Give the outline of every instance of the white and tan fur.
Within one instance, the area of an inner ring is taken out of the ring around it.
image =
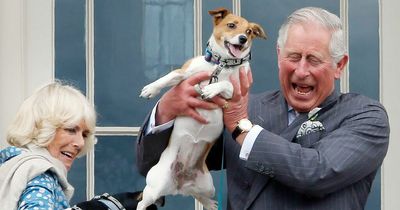
[[[146,177],[146,186],[143,192],[143,199],[138,205],[138,210],[145,210],[147,206],[153,203],[160,197],[165,195],[174,194],[191,195],[201,202],[206,209],[212,210],[217,209],[217,203],[213,199],[215,192],[212,178],[205,163],[205,160],[211,148],[215,141],[221,134],[223,130],[223,118],[221,109],[208,110],[196,109],[209,123],[204,125],[189,117],[181,116],[176,118],[171,136],[167,147],[163,152],[158,163],[151,168]],[[250,49],[253,39],[257,37],[266,38],[265,34],[261,26],[255,23],[250,23],[246,19],[232,14],[227,10],[223,8],[213,10],[208,13],[213,16],[214,29],[209,41],[209,47],[223,59],[238,59],[243,58],[250,53]],[[218,66],[211,62],[206,61],[203,55],[188,60],[181,69],[177,69],[143,88],[140,97],[151,98],[158,94],[162,88],[176,85],[183,80],[200,71],[213,71]],[[203,98],[210,99],[218,94],[227,99],[231,98],[233,93],[233,87],[228,77],[233,73],[238,79],[238,72],[240,67],[244,66],[246,70],[250,68],[247,61],[240,65],[231,67],[222,70],[218,77],[218,81],[214,83],[208,84],[208,80],[201,83]]]

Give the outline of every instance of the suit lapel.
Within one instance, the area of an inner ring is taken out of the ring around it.
[[[262,123],[258,124],[264,128],[268,128],[268,130],[274,133],[280,133],[285,129],[286,129],[288,123],[287,112],[288,108],[284,98],[283,97],[279,92],[275,97],[263,99],[261,102],[260,110],[256,112],[259,114],[259,118],[262,118]],[[283,118],[282,117],[282,116],[287,116]]]
[[[299,129],[301,124],[307,120],[307,113],[301,113],[296,119],[279,134],[282,137],[288,140],[289,141],[293,141],[294,138],[297,133],[298,129]]]

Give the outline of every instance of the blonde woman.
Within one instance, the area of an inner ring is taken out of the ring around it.
[[[94,108],[80,91],[69,85],[65,85],[58,81],[47,85],[39,89],[23,102],[14,120],[11,124],[7,133],[7,141],[11,146],[0,151],[0,198],[1,208],[9,210],[20,209],[65,209],[70,207],[69,202],[73,194],[74,189],[67,180],[67,174],[75,159],[93,148],[95,141],[94,134],[96,122],[96,113]],[[85,209],[109,209],[107,205],[123,206],[120,201],[111,196],[101,196],[94,200],[83,202],[79,206]],[[133,194],[123,193],[127,200],[137,201]],[[137,207],[128,208],[126,205],[125,209],[132,209]],[[101,200],[105,202],[92,202]]]

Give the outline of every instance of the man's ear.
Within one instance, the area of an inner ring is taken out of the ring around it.
[[[220,7],[222,8],[218,8],[213,10],[208,11],[208,12],[212,17],[213,15],[214,21],[213,19],[214,26],[219,24],[223,18],[224,18],[229,14],[231,13],[228,9],[224,8]]]
[[[336,64],[335,77],[335,79],[340,79],[340,77],[346,66],[348,62],[349,58],[347,54],[345,54],[341,60],[337,63]]]
[[[276,49],[276,50],[278,61],[278,67],[280,70],[280,59],[281,57],[280,52],[281,50],[277,44]]]

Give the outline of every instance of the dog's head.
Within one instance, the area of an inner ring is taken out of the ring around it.
[[[259,24],[255,23],[249,22],[245,19],[239,16],[233,14],[228,10],[224,8],[220,8],[213,10],[209,11],[209,13],[213,18],[214,29],[209,43],[212,49],[218,53],[225,58],[242,58],[246,56],[250,51],[252,40],[257,37],[261,38],[266,39],[266,35],[263,29]]]

